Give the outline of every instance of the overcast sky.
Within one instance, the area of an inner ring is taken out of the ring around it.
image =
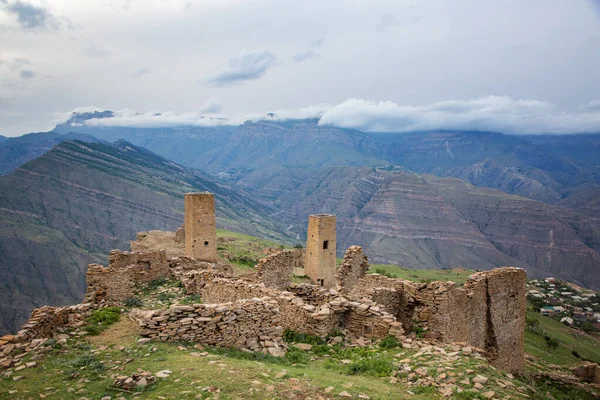
[[[495,129],[510,133],[561,132],[600,132],[600,4],[591,0],[429,0],[425,1],[257,0],[0,0],[0,134],[10,136],[51,129],[59,117],[78,107],[91,106],[120,111],[113,123],[148,126],[198,124],[200,115],[228,116],[233,121],[270,112],[289,117],[322,115],[321,122],[369,130],[466,129]],[[153,113],[170,111],[157,118]]]

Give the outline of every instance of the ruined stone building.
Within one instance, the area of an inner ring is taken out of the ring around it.
[[[217,262],[216,222],[215,211],[215,201],[213,193],[204,192],[202,193],[189,193],[185,195],[184,205],[185,209],[185,218],[184,222],[186,255],[202,261],[213,262]]]
[[[304,265],[305,273],[314,283],[325,288],[330,288],[335,287],[336,247],[336,217],[333,215],[319,214],[321,215],[310,215],[308,224],[306,249]]]
[[[199,294],[203,304],[177,305],[149,312],[140,323],[140,334],[153,340],[168,341],[189,341],[282,355],[286,349],[282,333],[287,329],[323,337],[341,331],[348,337],[378,339],[391,335],[408,345],[412,342],[406,337],[415,324],[429,339],[443,343],[464,343],[480,349],[494,366],[508,372],[519,372],[523,369],[524,345],[526,275],[523,269],[509,267],[476,273],[462,286],[452,282],[420,283],[368,273],[368,259],[359,246],[352,246],[346,251],[341,265],[336,269],[335,215],[310,216],[306,250],[296,249],[276,252],[262,259],[254,268],[255,274],[236,275],[229,265],[218,262],[216,251],[216,237],[214,225],[214,196],[210,194],[186,195],[185,231],[185,251],[181,243],[181,234],[153,231],[138,235],[138,240],[132,243],[132,252],[112,251],[108,268],[91,264],[87,274],[88,288],[83,306],[67,308],[48,307],[36,310],[32,318],[19,334],[21,338],[50,337],[54,329],[74,320],[81,320],[83,314],[93,308],[122,302],[133,295],[136,285],[160,277],[181,280],[188,294]],[[304,270],[314,283],[297,284],[292,282],[294,271]],[[165,238],[169,243],[157,241],[158,237]]]

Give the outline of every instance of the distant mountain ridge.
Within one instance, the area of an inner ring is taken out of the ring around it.
[[[136,128],[88,125],[81,122],[85,118],[94,118],[94,114],[85,114],[56,127],[55,131],[65,133],[73,131],[91,134],[101,139],[112,141],[123,138],[185,165],[196,167],[251,187],[261,186],[270,175],[277,174],[284,168],[311,169],[332,166],[370,166],[392,164],[417,172],[460,178],[478,186],[490,187],[553,204],[575,193],[600,187],[600,158],[594,150],[600,148],[600,135],[511,136],[495,132],[465,131],[434,131],[407,133],[376,133],[319,125],[317,119],[302,120],[249,122],[236,126],[157,128]]]
[[[88,142],[96,142],[100,141],[91,135],[69,132],[71,133],[62,134],[55,132],[42,132],[38,133],[32,133],[17,137],[0,139],[0,176],[9,173],[27,162],[36,158],[52,149],[57,144],[66,140],[78,140]]]

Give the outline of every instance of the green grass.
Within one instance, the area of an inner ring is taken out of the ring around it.
[[[389,277],[405,279],[425,283],[433,281],[452,281],[460,284],[464,284],[469,276],[473,274],[476,271],[468,270],[464,270],[456,272],[452,270],[437,270],[433,269],[429,270],[419,270],[404,268],[395,265],[381,264],[375,264],[370,266],[369,273],[381,273]]]
[[[592,335],[586,334],[566,326],[551,318],[542,316],[528,309],[527,314],[527,318],[536,318],[539,322],[539,328],[544,334],[537,334],[526,329],[525,334],[525,346],[526,352],[540,358],[548,363],[569,366],[583,362],[582,360],[575,357],[572,353],[573,350],[579,353],[581,357],[591,360],[595,362],[600,362],[600,338]],[[547,346],[543,335],[546,334],[557,339],[560,344],[555,350]]]

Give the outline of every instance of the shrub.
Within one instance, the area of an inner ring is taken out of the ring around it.
[[[425,330],[421,327],[415,324],[411,326],[411,331],[415,333],[418,338],[420,338],[424,336],[425,332]]]
[[[351,362],[347,367],[346,372],[351,375],[356,374],[362,374],[379,377],[389,376],[394,370],[394,365],[388,360],[380,358],[372,357],[367,357]]]
[[[376,273],[384,276],[390,278],[397,278],[397,275],[395,275],[389,272],[382,268],[376,268],[375,271]]]
[[[552,349],[556,349],[559,345],[559,341],[557,339],[547,336],[545,338],[547,346]]]
[[[157,295],[157,300],[164,303],[168,302],[174,298],[175,298],[175,295],[172,293],[168,293],[162,292]]]
[[[295,247],[294,248],[298,249],[302,249],[305,247],[301,244],[297,244],[293,246]]]
[[[285,359],[291,363],[294,364],[304,364],[309,363],[310,359],[309,355],[305,352],[297,348],[292,346],[288,350],[285,355]]]
[[[314,345],[321,345],[325,344],[325,340],[320,337],[312,335],[302,333],[298,333],[292,330],[286,329],[283,335],[283,340],[288,343],[296,342],[297,343],[304,343]]]
[[[379,347],[383,349],[388,349],[398,347],[400,344],[396,337],[392,335],[388,335],[382,339],[379,344]]]
[[[590,321],[586,321],[580,328],[586,332],[591,332],[596,331],[596,330]]]
[[[86,320],[87,324],[85,329],[88,333],[92,335],[96,335],[100,333],[109,326],[114,323],[118,321],[120,317],[120,309],[117,307],[108,307],[106,308],[102,308],[94,311],[91,316]]]
[[[131,308],[136,307],[142,307],[143,305],[143,301],[140,299],[136,297],[131,297],[126,299],[125,299],[124,303],[125,307]]]
[[[88,370],[94,372],[99,372],[104,371],[105,367],[94,355],[86,354],[77,358],[71,363],[71,367],[76,369],[80,369],[84,367]]]
[[[201,304],[202,302],[200,295],[196,294],[191,294],[193,295],[189,295],[180,300],[180,304]]]
[[[160,286],[164,285],[167,281],[165,277],[159,277],[147,283],[146,288],[149,290],[154,290],[158,288]]]

